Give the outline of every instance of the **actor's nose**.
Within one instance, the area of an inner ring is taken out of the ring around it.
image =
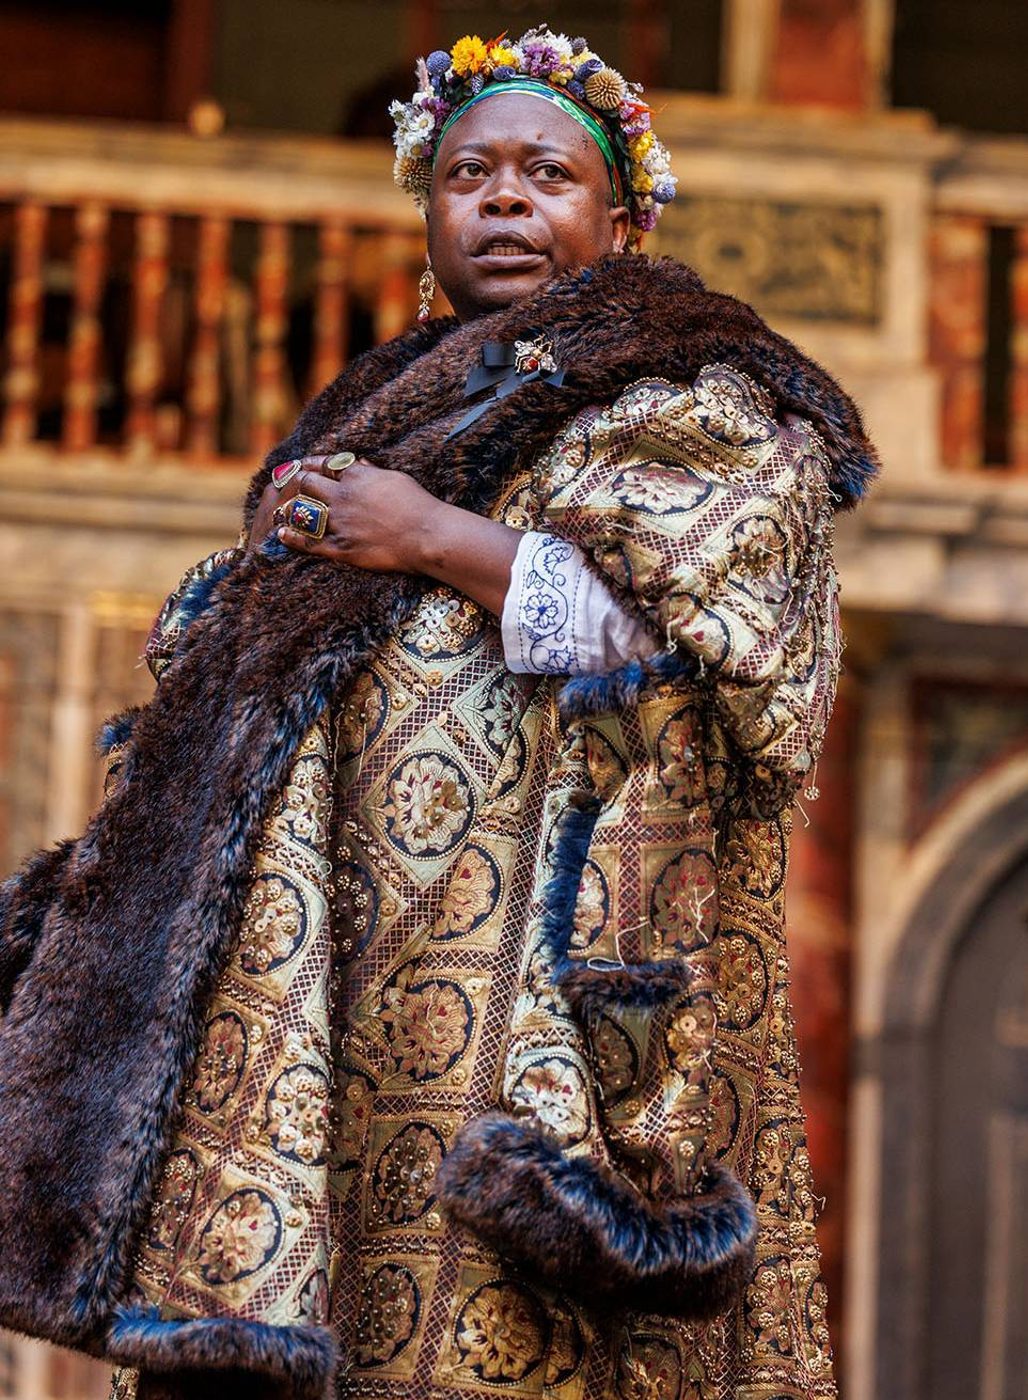
[[[517,188],[506,187],[484,193],[480,205],[480,212],[483,217],[526,217],[531,215],[533,211],[531,200]]]

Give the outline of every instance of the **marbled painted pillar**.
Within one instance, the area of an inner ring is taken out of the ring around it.
[[[821,795],[815,802],[799,799],[811,824],[805,826],[803,810],[795,813],[787,905],[787,925],[792,967],[792,986],[801,1070],[801,1091],[808,1122],[810,1153],[816,1191],[826,1199],[818,1228],[829,1300],[829,1319],[836,1348],[840,1349],[839,1322],[842,1311],[847,1101],[849,1079],[852,876],[855,803],[857,684],[844,678],[816,775]]]
[[[867,106],[872,86],[871,63],[868,47],[867,0],[780,0],[777,26],[769,64],[768,95],[772,101],[797,104],[812,103],[859,110]]]
[[[988,233],[983,219],[964,215],[936,215],[931,229],[929,324],[930,358],[940,377],[942,461],[946,467],[964,471],[981,465],[983,451],[984,378],[983,364],[986,342],[986,306]]]
[[[1009,442],[1010,467],[1019,471],[1028,471],[1028,225],[1022,225],[1015,232],[1015,258],[1012,277],[1013,322],[1011,352],[1011,379],[1008,398],[1010,419]]]

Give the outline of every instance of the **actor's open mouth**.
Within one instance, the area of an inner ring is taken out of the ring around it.
[[[506,231],[498,231],[484,236],[476,247],[474,257],[482,259],[508,259],[522,261],[539,259],[542,255],[524,235]]]

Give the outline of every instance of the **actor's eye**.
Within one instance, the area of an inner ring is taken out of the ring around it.
[[[547,162],[537,167],[535,174],[539,175],[545,180],[553,182],[565,180],[569,179],[567,171],[559,165],[553,162]]]
[[[469,159],[461,162],[452,169],[451,176],[458,178],[478,178],[486,173],[484,166],[476,160]]]

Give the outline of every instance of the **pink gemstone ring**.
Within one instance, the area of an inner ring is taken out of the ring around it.
[[[272,482],[276,488],[281,490],[301,469],[303,465],[302,459],[293,459],[278,464],[272,469],[271,476]]]

